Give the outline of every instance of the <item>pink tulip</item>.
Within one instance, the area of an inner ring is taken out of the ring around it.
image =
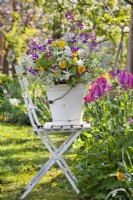
[[[121,71],[119,78],[119,83],[122,85],[128,84],[128,72],[126,70],[122,70],[124,71]]]
[[[131,123],[133,123],[133,119],[130,118],[129,117],[127,121]]]
[[[97,79],[97,83],[101,86],[103,90],[106,88],[107,82],[106,78],[102,77],[101,77]]]
[[[94,93],[93,89],[90,89],[89,92],[89,94],[84,97],[85,103],[89,103],[95,100]]]
[[[113,87],[109,84],[107,84],[106,86],[106,90],[105,88],[106,92],[111,92],[112,88]]]
[[[97,84],[95,88],[94,89],[94,96],[95,98],[100,97],[104,94],[104,91],[102,87],[100,86],[102,85]]]
[[[128,74],[128,86],[129,88],[133,88],[133,74],[129,73],[131,74]]]

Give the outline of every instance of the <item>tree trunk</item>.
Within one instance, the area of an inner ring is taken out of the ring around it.
[[[2,71],[3,67],[3,63],[4,49],[4,35],[1,31],[0,33],[0,73]]]
[[[131,8],[131,20],[130,25],[129,38],[128,47],[127,60],[126,65],[127,71],[131,72],[132,74],[133,72],[133,5]]]

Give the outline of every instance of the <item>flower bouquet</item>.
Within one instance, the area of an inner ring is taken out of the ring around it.
[[[73,86],[79,83],[88,83],[94,73],[93,64],[96,54],[97,49],[96,38],[93,33],[86,33],[83,31],[81,31],[85,26],[78,21],[75,21],[73,16],[71,12],[68,12],[65,16],[70,22],[69,32],[66,33],[62,38],[57,40],[55,39],[48,39],[44,45],[40,45],[35,42],[32,43],[27,51],[25,56],[23,56],[19,64],[24,67],[28,73],[28,77],[31,81],[35,81],[42,84],[49,85],[65,84]],[[80,30],[80,33],[75,34],[78,29]]]
[[[93,63],[96,57],[97,47],[97,39],[93,33],[87,33],[83,32],[84,26],[81,22],[75,20],[72,13],[68,12],[65,16],[70,23],[69,30],[61,39],[48,39],[45,43],[40,45],[35,42],[30,44],[25,56],[22,57],[20,64],[27,72],[27,78],[32,82],[36,82],[42,85],[46,85],[46,89],[48,99],[51,104],[50,107],[51,111],[54,110],[54,114],[52,114],[53,121],[81,121],[81,112],[83,108],[83,97],[85,94],[85,84],[91,81],[94,74]],[[75,93],[75,89],[78,90],[77,97]],[[79,104],[75,103],[77,100],[81,100]],[[68,106],[72,112],[68,111]],[[56,109],[54,105],[58,105]],[[79,94],[83,95],[80,98]],[[57,114],[59,110],[61,113]],[[72,97],[69,95],[72,94]],[[66,113],[66,116],[63,114]]]

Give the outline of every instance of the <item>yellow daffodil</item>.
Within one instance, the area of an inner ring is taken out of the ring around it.
[[[66,62],[62,62],[61,64],[60,62],[60,68],[62,69],[66,68]]]
[[[46,69],[42,66],[41,66],[38,68],[41,72],[45,70]]]
[[[76,58],[78,57],[74,57],[73,60],[75,62],[77,62],[78,59]]]
[[[56,45],[56,41],[52,41],[51,45],[54,46]]]
[[[125,177],[123,173],[121,172],[117,172],[117,179],[122,181],[123,179],[124,181]]]
[[[86,67],[84,66],[78,66],[78,72],[81,73],[82,73],[86,71]]]
[[[77,51],[72,54],[75,56],[75,57],[79,55]]]
[[[62,40],[58,42],[58,46],[61,48],[64,48],[66,44],[64,40]]]

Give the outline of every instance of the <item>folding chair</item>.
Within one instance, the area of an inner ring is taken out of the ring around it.
[[[26,78],[22,75],[25,74],[25,70],[21,67],[16,65],[15,67],[16,73],[17,75],[21,86],[22,92],[26,106],[31,124],[33,128],[33,131],[37,133],[40,138],[45,146],[51,154],[51,157],[44,165],[28,184],[26,186],[24,189],[25,191],[21,197],[19,198],[20,200],[24,199],[33,188],[39,181],[51,168],[56,162],[60,168],[61,169],[73,188],[77,194],[79,194],[79,190],[76,185],[77,184],[77,180],[66,162],[62,156],[65,151],[69,148],[74,141],[80,134],[83,131],[90,128],[90,124],[82,123],[84,124],[78,125],[73,125],[69,126],[64,125],[58,126],[52,125],[52,122],[47,122],[42,126],[39,121],[36,113],[34,107],[30,94],[28,90],[28,83],[27,78]],[[52,141],[48,133],[50,132],[69,132],[71,133],[64,143],[57,149],[53,142]]]

